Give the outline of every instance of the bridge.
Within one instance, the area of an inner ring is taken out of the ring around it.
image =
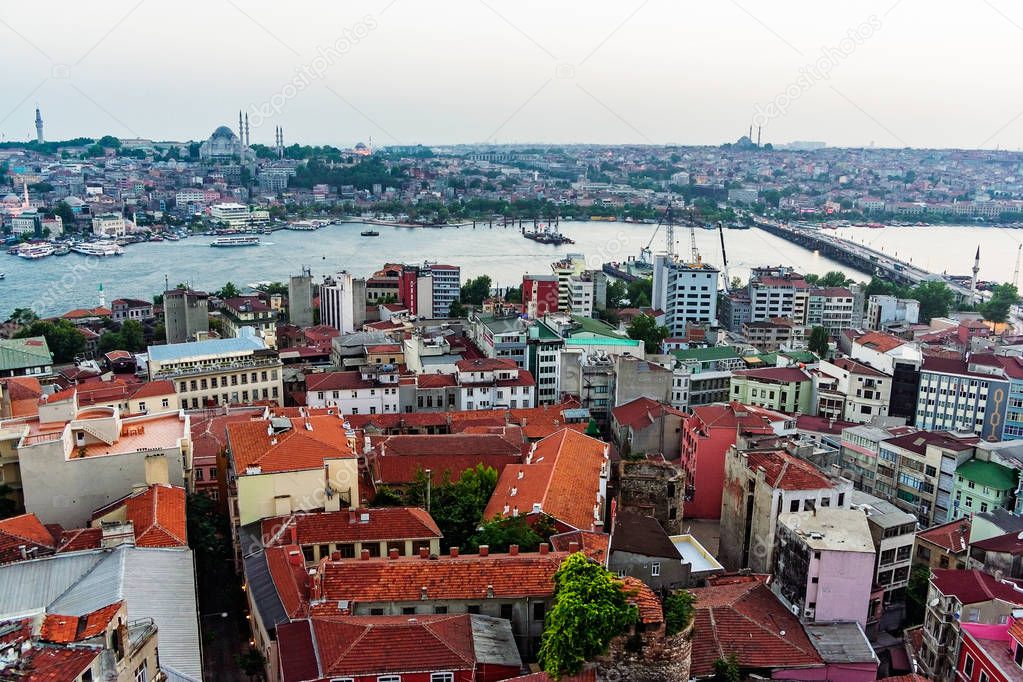
[[[942,281],[955,293],[959,302],[969,301],[970,290],[946,276],[932,273],[908,262],[898,259],[883,251],[838,237],[829,230],[794,226],[758,219],[753,222],[757,227],[774,235],[830,258],[858,271],[897,283],[911,286],[927,281]]]

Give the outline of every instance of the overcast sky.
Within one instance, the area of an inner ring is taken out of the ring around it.
[[[161,139],[200,139],[222,124],[237,128],[237,110],[249,111],[253,142],[272,143],[276,124],[284,127],[286,142],[345,145],[372,139],[373,144],[554,142],[718,144],[744,135],[752,121],[763,125],[763,141],[822,140],[833,146],[1023,147],[1023,88],[1019,88],[1023,54],[1023,5],[1009,0],[860,0],[842,3],[801,0],[642,0],[551,2],[536,0],[345,0],[338,2],[239,0],[119,0],[50,2],[0,2],[0,61],[4,77],[0,100],[0,132],[5,140],[34,137],[34,105],[41,106],[47,139],[108,135]]]

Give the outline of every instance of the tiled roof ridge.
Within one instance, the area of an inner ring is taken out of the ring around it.
[[[471,617],[470,615],[470,636],[469,638],[473,648],[473,659],[469,659],[463,654],[453,648],[446,637],[441,636],[440,633],[434,631],[433,626],[440,623],[445,623],[453,619],[452,618],[438,619],[422,623],[423,628],[431,633],[431,635],[448,649],[454,655],[461,660],[471,664],[475,664],[475,642],[472,636]]]
[[[28,537],[24,534],[12,531],[5,526],[0,529],[0,533],[37,544],[37,540],[33,538]],[[34,513],[30,512],[25,514],[10,518],[5,520],[15,519],[21,517],[27,517],[31,516],[36,519],[45,530],[45,528]],[[56,540],[52,540],[51,544],[54,548],[58,544]]]

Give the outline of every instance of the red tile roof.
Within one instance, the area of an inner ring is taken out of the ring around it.
[[[971,520],[968,516],[957,520],[923,530],[917,533],[918,538],[934,544],[954,554],[965,553],[968,547],[971,524]]]
[[[640,622],[646,625],[664,623],[662,606],[661,602],[649,587],[639,579],[630,576],[622,579],[622,589],[626,592],[628,601],[637,607]]]
[[[577,543],[581,552],[604,566],[609,547],[610,534],[591,531],[574,530],[550,536],[551,547],[555,550],[568,553],[571,543]]]
[[[461,372],[489,372],[501,370],[513,370],[518,368],[514,360],[493,358],[479,358],[477,359],[466,359],[460,360],[455,363],[456,368]]]
[[[290,618],[295,618],[307,616],[310,594],[309,577],[304,564],[304,557],[300,547],[293,545],[266,548],[265,553],[268,569],[283,607]]]
[[[601,495],[601,481],[608,459],[608,444],[570,429],[563,429],[535,443],[526,464],[505,467],[484,513],[485,518],[506,517],[532,513],[537,506],[544,513],[576,529],[593,530],[603,510],[603,499]]]
[[[469,614],[458,615],[418,616],[413,619],[406,617],[355,617],[315,618],[311,620],[324,674],[331,677],[339,675],[351,676],[424,671],[447,671],[474,670],[476,662],[471,618]]]
[[[37,402],[42,394],[42,387],[38,379],[34,377],[16,377],[3,380],[2,386],[5,396],[10,403],[10,417],[23,417],[38,414]]]
[[[703,428],[720,428],[735,431],[738,427],[744,431],[755,430],[772,431],[771,424],[775,422],[785,421],[791,418],[783,414],[755,406],[749,406],[736,402],[725,404],[715,404],[692,407],[693,419]]]
[[[306,388],[308,392],[351,390],[366,388],[373,388],[379,385],[376,381],[363,379],[360,371],[339,371],[333,372],[312,373],[306,376]]]
[[[323,468],[324,460],[355,457],[349,446],[343,421],[336,416],[312,416],[305,419],[297,418],[291,419],[291,429],[274,434],[269,421],[265,420],[227,423],[227,429],[235,470],[239,476],[244,475],[250,467],[258,467],[261,473],[272,473]],[[307,421],[312,429],[304,428]]]
[[[402,484],[414,481],[418,470],[431,469],[435,481],[441,481],[445,475],[455,480],[465,471],[481,464],[497,469],[499,473],[507,466],[521,462],[521,447],[496,434],[441,434],[437,435],[400,435],[386,437],[372,457],[371,467],[376,480],[388,484]]]
[[[25,682],[71,682],[79,677],[93,662],[101,653],[99,649],[85,648],[72,648],[45,646],[35,646],[22,658],[24,671],[19,679]]]
[[[774,488],[786,490],[811,490],[830,489],[834,487],[833,483],[813,465],[784,451],[751,451],[745,454],[747,468],[755,472],[762,467],[765,472],[765,481]]]
[[[714,674],[714,662],[734,654],[741,668],[789,669],[822,666],[823,662],[795,616],[782,604],[759,577],[747,576],[710,586],[689,590],[696,598],[695,630],[698,634],[693,640],[691,676],[708,676]]]
[[[262,534],[272,544],[289,544],[293,542],[291,532],[294,527],[296,543],[300,545],[415,539],[441,538],[441,532],[428,512],[419,508],[391,507],[302,514],[269,518],[262,521]],[[367,521],[362,521],[363,515],[367,517]]]
[[[946,596],[954,595],[962,604],[973,604],[998,599],[1017,605],[1023,605],[1023,581],[999,581],[989,574],[976,570],[933,569],[931,581],[935,588]]]
[[[667,414],[673,414],[681,416],[682,412],[660,402],[647,397],[643,396],[613,408],[612,415],[619,424],[635,429],[643,429],[653,424],[658,419]]]
[[[119,601],[81,616],[68,615],[48,614],[44,617],[41,627],[40,638],[46,641],[56,643],[67,643],[83,641],[104,633],[111,621],[122,607],[125,602]]]
[[[34,513],[30,513],[0,520],[0,563],[5,563],[22,560],[23,558],[21,547],[31,550],[33,548],[55,550],[57,543],[52,533],[42,523]]]
[[[493,598],[550,597],[554,589],[553,577],[566,554],[551,552],[545,555],[538,553],[480,555],[443,556],[435,560],[416,557],[359,559],[320,562],[319,592],[314,588],[313,598],[330,601],[347,600],[364,603],[395,601],[416,601],[425,598],[433,600],[457,600],[486,599],[492,592]]]
[[[889,376],[869,366],[846,357],[831,360],[831,364],[851,373],[877,377],[886,377]]]
[[[102,541],[102,528],[85,528],[83,529],[75,529],[63,531],[57,552],[72,552],[100,548]]]
[[[905,344],[906,341],[892,335],[876,331],[872,331],[855,338],[855,343],[870,349],[883,353],[890,351]]]
[[[152,485],[144,491],[125,499],[126,518],[133,523],[137,547],[170,547],[187,546],[186,496],[183,488],[166,485]]]

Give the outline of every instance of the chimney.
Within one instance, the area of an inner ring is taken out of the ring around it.
[[[489,545],[480,545],[478,549],[478,553],[480,557],[485,557],[489,555]]]
[[[580,551],[580,546],[578,542],[569,542],[568,549],[569,553],[575,553]]]
[[[550,546],[546,543],[540,543],[539,548],[539,553],[542,555],[549,555]]]
[[[428,559],[429,557],[429,548],[425,547],[421,547],[419,550],[419,555],[421,559]]]
[[[169,485],[169,470],[167,458],[163,453],[159,453],[146,456],[144,462],[145,480],[147,485],[160,484]]]
[[[515,544],[513,544],[509,546],[509,555],[512,556],[517,556],[519,553],[519,545]]]
[[[459,548],[456,546],[452,546],[450,549],[450,557],[453,558],[457,558],[459,555]]]
[[[428,597],[428,591],[426,586],[422,586],[421,589],[421,599],[425,601]]]
[[[295,550],[290,550],[288,554],[289,563],[294,566],[301,566],[303,563],[303,555],[301,551]]]
[[[370,553],[368,549],[362,549],[361,552],[361,560],[366,561],[364,560],[369,560],[370,556]]]

